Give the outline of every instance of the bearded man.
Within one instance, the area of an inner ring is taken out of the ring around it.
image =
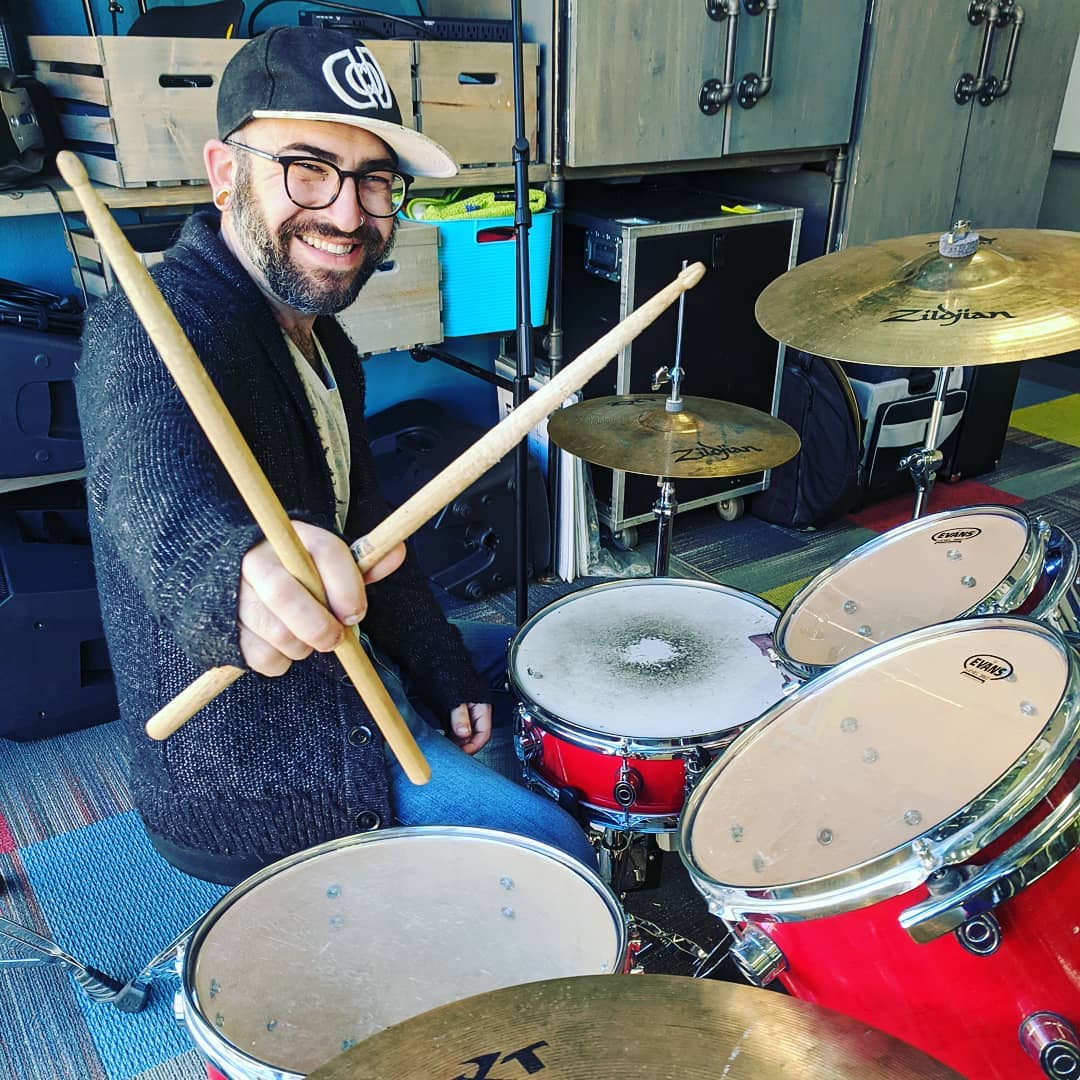
[[[128,746],[132,797],[155,849],[178,869],[229,885],[286,855],[330,839],[392,825],[471,825],[520,833],[558,846],[587,862],[595,858],[585,835],[567,813],[474,760],[492,732],[490,669],[498,666],[506,630],[467,636],[482,643],[481,679],[459,630],[448,623],[402,545],[362,578],[345,540],[366,534],[386,516],[363,427],[364,382],[356,350],[332,316],[350,304],[392,247],[395,221],[413,175],[451,177],[457,168],[443,147],[407,127],[374,56],[349,35],[322,29],[281,27],[250,40],[229,62],[219,86],[217,138],[203,152],[216,207],[192,217],[153,275],[314,559],[328,597],[325,609],[284,570],[254,522],[123,295],[112,293],[89,314],[77,391],[87,462],[87,494],[100,600]],[[413,787],[388,752],[370,715],[330,653],[343,634],[357,632],[432,767],[431,783]],[[163,743],[148,739],[144,722],[206,669],[227,663],[251,670]],[[414,703],[442,720],[447,737],[419,718]]]

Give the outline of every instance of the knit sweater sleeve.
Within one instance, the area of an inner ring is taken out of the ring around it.
[[[206,667],[227,663],[242,666],[237,619],[237,601],[241,558],[261,535],[142,327],[123,298],[112,296],[97,306],[87,320],[76,390],[87,463],[87,491],[104,550],[121,562],[156,620],[169,630],[194,664]],[[222,345],[211,331],[212,321],[175,298],[172,303],[209,370],[214,370]]]

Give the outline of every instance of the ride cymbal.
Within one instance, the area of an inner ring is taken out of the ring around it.
[[[1054,355],[1080,348],[1080,233],[1048,230],[988,229],[981,232],[974,254],[947,256],[939,249],[975,233],[924,234],[851,248],[801,264],[774,281],[761,293],[754,310],[759,323],[770,336],[807,352],[840,360],[878,366],[938,367],[994,364]]]
[[[959,1075],[920,1051],[872,1027],[829,1010],[773,992],[725,982],[664,975],[600,976],[555,979],[489,992],[430,1011],[373,1035],[309,1075],[309,1080],[465,1080],[532,1076],[553,1080],[718,1080],[761,1080],[784,1076],[821,1080],[959,1080]]]
[[[799,437],[789,425],[768,414],[739,404],[698,397],[684,397],[682,412],[667,412],[665,395],[620,395],[586,400],[556,412],[548,419],[548,435],[559,447],[594,464],[633,473],[669,478],[740,476],[777,466],[795,456],[800,447]]]

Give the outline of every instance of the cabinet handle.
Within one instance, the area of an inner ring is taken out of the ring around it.
[[[754,15],[759,13],[764,6],[766,23],[761,74],[749,73],[740,80],[737,93],[737,99],[740,106],[746,109],[754,107],[760,99],[768,94],[773,84],[772,72],[777,14],[779,0],[744,0],[748,14]]]
[[[1010,1],[1003,4],[1002,20],[998,24],[1012,23],[1012,27],[1002,76],[1000,80],[991,74],[988,75],[978,98],[981,105],[987,106],[1008,93],[1011,85],[1019,37],[1025,18],[1024,8]]]
[[[715,21],[727,20],[727,28],[723,75],[722,81],[714,78],[706,80],[701,87],[698,104],[701,111],[707,115],[714,115],[721,110],[731,97],[734,89],[734,75],[739,9],[739,0],[706,0],[705,6],[709,18]]]
[[[966,72],[959,78],[954,89],[954,100],[961,105],[967,105],[975,95],[981,93],[986,83],[991,54],[994,29],[999,25],[1005,25],[1001,22],[1003,5],[995,0],[971,0],[967,16],[969,23],[975,26],[985,22],[985,27],[977,74]]]

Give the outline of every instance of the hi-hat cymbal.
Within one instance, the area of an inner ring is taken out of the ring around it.
[[[699,397],[684,397],[681,412],[668,412],[664,395],[621,395],[586,400],[554,413],[548,420],[548,435],[557,446],[592,463],[632,473],[669,478],[742,476],[776,466],[795,456],[801,444],[792,427],[770,415],[742,405]]]
[[[460,1080],[478,1077],[542,1077],[554,1080],[699,1080],[771,1080],[779,1076],[823,1080],[959,1080],[959,1075],[920,1051],[872,1027],[826,1009],[772,992],[725,982],[664,975],[618,976],[578,976],[527,984],[486,993],[430,1011],[371,1036],[309,1075],[309,1080]]]
[[[950,259],[939,252],[939,234],[926,234],[883,241],[830,254],[801,265],[772,282],[760,295],[754,312],[760,325],[770,336],[802,350],[840,360],[883,366],[935,367],[991,364],[1053,355],[1080,348],[1080,233],[1048,230],[985,229],[974,254]]]

